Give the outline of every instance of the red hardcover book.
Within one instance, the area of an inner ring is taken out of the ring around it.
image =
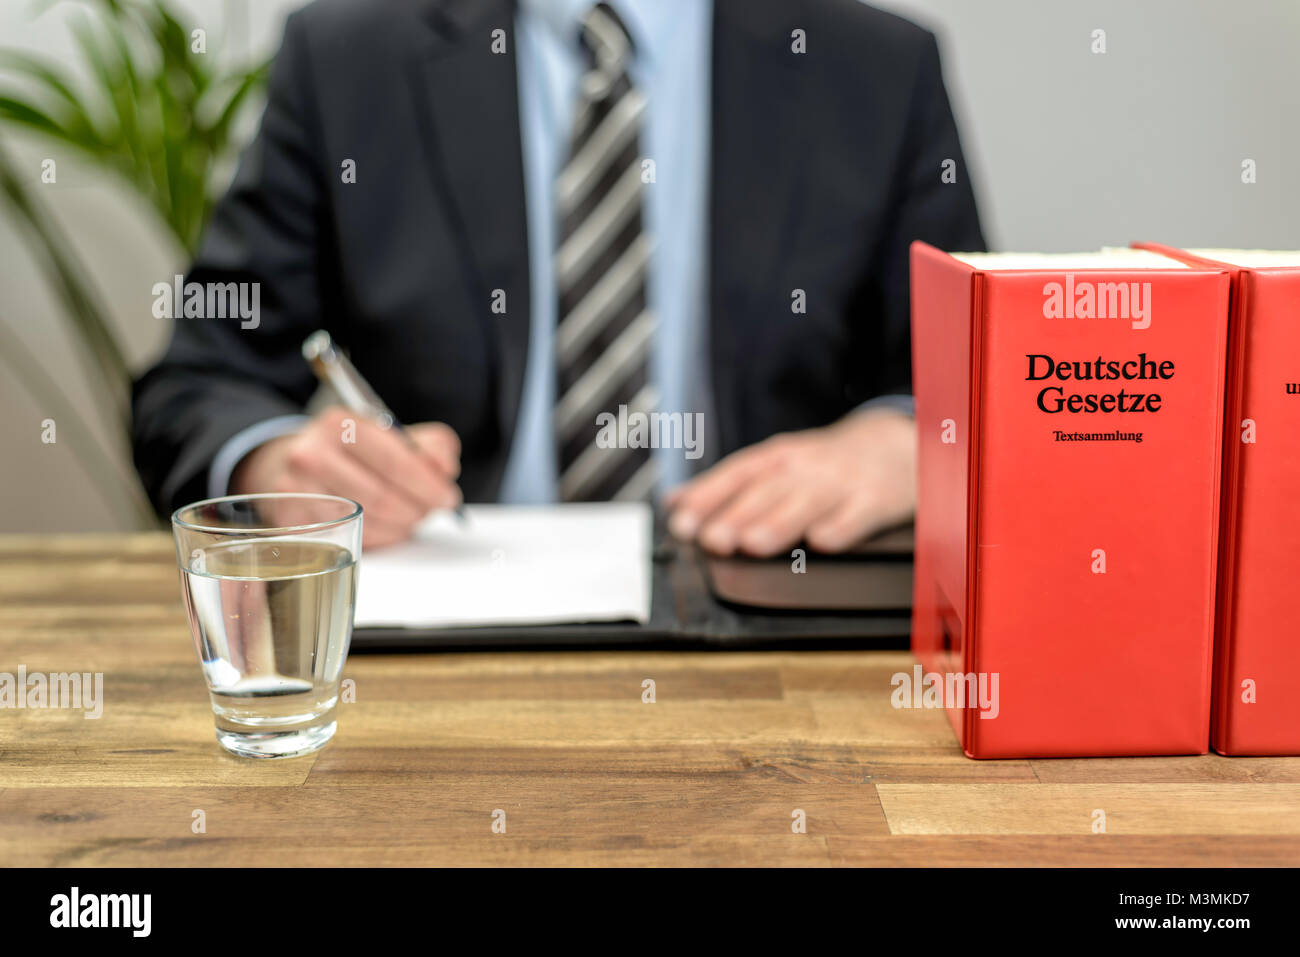
[[[912,647],[925,671],[916,703],[942,702],[969,757],[986,758],[1205,753],[1208,749],[1225,355],[1229,289],[1227,269],[1174,262],[1153,252],[1125,250],[1073,255],[950,255],[918,242],[911,250],[913,361],[919,456]]]
[[[1300,698],[1291,682],[1300,669],[1300,646],[1295,619],[1295,590],[1300,581],[1300,252],[1221,250],[1184,251],[1148,244],[1141,245],[1188,263],[1229,268],[1233,278],[1224,441],[1224,469],[1212,745],[1225,755],[1300,755]]]

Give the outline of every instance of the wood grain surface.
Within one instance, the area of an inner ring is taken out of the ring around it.
[[[315,756],[279,761],[244,761],[216,745],[209,703],[185,619],[170,537],[153,533],[127,536],[0,536],[0,672],[103,672],[105,706],[97,721],[72,710],[0,709],[0,864],[9,865],[982,865],[1294,865],[1300,862],[1300,759],[1205,757],[974,762],[963,756],[942,713],[890,707],[890,677],[913,664],[904,652],[609,652],[353,655],[344,671],[356,684],[356,702],[342,706],[337,738]],[[656,702],[642,703],[642,681],[655,680]],[[505,811],[505,834],[492,831],[495,811]],[[1098,810],[1105,813],[1106,833],[1092,832]],[[806,818],[806,834],[791,829],[797,811]],[[193,832],[198,810],[206,829]]]

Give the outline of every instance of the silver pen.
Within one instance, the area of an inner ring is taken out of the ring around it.
[[[336,348],[329,333],[322,329],[313,333],[303,342],[302,353],[317,378],[334,390],[344,405],[350,410],[373,419],[383,428],[396,430],[414,450],[421,451],[415,441],[400,425],[395,416],[346,356]],[[463,502],[453,510],[463,523],[467,518]]]

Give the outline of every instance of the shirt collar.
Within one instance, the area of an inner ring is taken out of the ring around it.
[[[636,51],[637,61],[642,65],[659,60],[666,44],[671,44],[674,18],[682,16],[681,7],[683,3],[694,3],[700,0],[606,0],[626,25]],[[581,20],[590,8],[595,5],[595,0],[519,0],[519,6],[524,13],[534,17],[567,45],[575,45]]]

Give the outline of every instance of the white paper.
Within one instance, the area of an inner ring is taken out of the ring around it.
[[[643,503],[594,503],[547,506],[467,506],[465,523],[447,511],[432,515],[409,542],[362,553],[354,626],[429,627],[541,624],[649,620],[652,582],[652,511]]]
[[[1125,247],[1105,247],[1097,251],[1068,253],[1021,253],[1007,252],[985,253],[952,253],[953,258],[982,270],[1026,270],[1059,271],[1078,269],[1140,269],[1183,270],[1190,268],[1185,264],[1152,251]]]

